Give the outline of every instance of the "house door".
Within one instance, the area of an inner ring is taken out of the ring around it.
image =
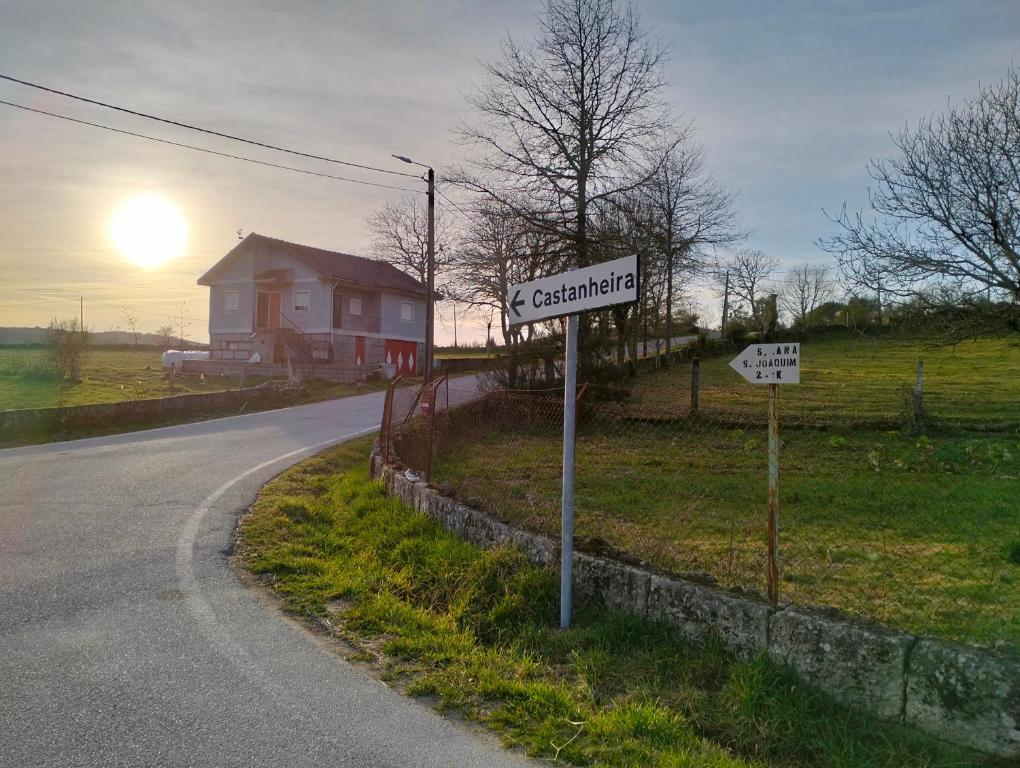
[[[361,367],[365,364],[365,337],[361,336],[357,336],[355,339],[355,362],[356,366]]]
[[[269,330],[278,330],[280,327],[282,304],[282,293],[271,293],[269,296]]]
[[[417,344],[413,342],[402,341],[387,339],[385,343],[385,362],[396,366],[397,374],[408,376],[413,376],[417,374],[416,361]]]

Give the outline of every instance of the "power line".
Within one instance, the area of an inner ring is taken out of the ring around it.
[[[458,212],[465,217],[470,220],[471,215],[462,209],[440,190],[437,188],[436,190],[437,194],[441,197],[454,209]]]
[[[250,163],[318,177],[326,178],[380,188],[423,194],[422,190],[417,190],[355,179],[317,172],[223,152],[142,134],[34,108],[6,101],[0,99],[0,104],[27,111],[75,123],[172,146]]]
[[[201,127],[92,99],[12,77],[8,75],[0,74],[0,78],[15,83],[83,102],[191,130],[307,158],[394,175],[415,178],[416,175],[332,158],[269,144]]]

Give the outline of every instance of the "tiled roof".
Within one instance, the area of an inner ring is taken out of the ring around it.
[[[324,277],[372,287],[425,295],[425,286],[386,262],[312,247],[252,233],[198,280],[199,284],[208,284],[208,279],[218,266],[236,253],[252,245],[262,243],[278,248],[315,269]]]

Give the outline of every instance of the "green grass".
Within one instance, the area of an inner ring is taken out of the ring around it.
[[[457,712],[498,732],[507,744],[576,765],[724,767],[777,766],[943,767],[994,764],[899,726],[882,723],[840,707],[767,660],[737,661],[715,646],[696,648],[682,642],[667,626],[587,605],[579,605],[572,630],[558,631],[556,574],[531,566],[516,549],[478,550],[442,530],[435,523],[384,495],[380,485],[366,479],[364,468],[369,442],[362,440],[334,449],[294,468],[267,486],[239,529],[240,552],[248,568],[270,581],[288,609],[303,616],[328,617],[335,631],[352,646],[350,657],[370,662],[388,681],[412,695],[429,697],[440,710]]]
[[[82,367],[82,379],[78,382],[64,381],[55,373],[46,349],[0,348],[0,410],[70,406],[158,398],[184,394],[221,391],[239,387],[239,377],[214,375],[178,375],[173,394],[161,363],[161,352],[149,349],[129,350],[96,348],[88,352]],[[345,397],[385,389],[385,381],[354,385],[313,379],[306,381],[301,391],[266,399],[246,410],[273,408]],[[75,439],[126,430],[122,424],[60,431],[59,433],[19,434],[16,439],[5,435],[0,440],[3,445],[33,443],[56,439]],[[187,419],[167,418],[134,422],[128,428],[133,430],[150,428],[229,415],[221,410],[211,409]],[[260,377],[247,376],[245,386],[254,386],[266,380]]]
[[[0,410],[89,404],[164,397],[170,394],[166,373],[161,364],[161,352],[150,349],[131,350],[94,348],[87,353],[83,361],[81,382],[62,381],[52,368],[47,349],[0,348]],[[228,389],[237,386],[237,377],[206,376],[204,381],[195,376],[178,376],[175,393],[206,392]]]
[[[852,614],[916,632],[984,642],[1005,641],[1020,647],[1020,566],[1009,548],[1020,530],[1020,436],[957,435],[919,438],[898,432],[796,430],[783,434],[779,507],[782,599],[813,606],[834,606]],[[575,534],[597,538],[671,572],[709,572],[724,585],[764,590],[767,494],[766,436],[762,428],[701,430],[658,424],[620,432],[618,424],[593,423],[582,428],[577,443]],[[441,442],[432,478],[511,522],[555,537],[559,535],[561,439],[550,430],[494,431],[477,440]]]
[[[801,350],[801,384],[781,387],[780,407],[783,420],[811,424],[838,421],[849,423],[878,420],[908,423],[918,358],[923,361],[923,404],[927,415],[946,424],[972,427],[996,424],[1020,429],[1020,348],[1015,340],[985,339],[964,342],[951,346],[933,346],[914,339],[839,335],[803,344]],[[766,411],[767,387],[748,384],[727,364],[739,350],[701,361],[701,406],[707,413],[737,413],[762,420]],[[688,407],[690,395],[690,364],[639,379],[634,391],[633,404],[655,408]]]
[[[474,358],[489,359],[503,356],[505,353],[502,348],[497,348],[489,349],[483,346],[475,347],[440,347],[436,349],[435,355],[436,359],[465,358]]]
[[[170,395],[219,391],[235,388],[240,384],[239,376],[219,375],[178,375],[173,394],[170,389],[159,351],[149,349],[131,350],[94,348],[87,353],[82,366],[82,377],[79,382],[61,381],[51,366],[49,355],[45,349],[0,348],[0,410],[92,404],[165,397]],[[312,399],[326,399],[354,394],[355,388],[350,385],[314,380],[306,384]],[[358,386],[357,393],[386,388],[383,384]],[[266,379],[248,375],[245,386],[253,386]]]
[[[780,388],[780,523],[781,599],[813,606],[832,606],[856,616],[919,633],[1020,647],[1020,504],[1020,349],[1001,341],[968,342],[953,348],[928,348],[914,341],[833,339],[803,346],[801,385]],[[701,415],[690,416],[690,364],[638,376],[632,398],[619,403],[588,403],[577,440],[576,535],[596,538],[669,571],[709,573],[723,585],[765,591],[767,507],[767,388],[745,384],[728,366],[730,355],[702,361]],[[485,404],[454,416],[438,442],[433,481],[518,525],[558,537],[560,516],[561,404],[516,401],[494,395]],[[925,359],[926,402],[940,406],[931,435],[913,435],[906,392],[919,354]],[[416,455],[413,436],[397,449],[412,464]]]

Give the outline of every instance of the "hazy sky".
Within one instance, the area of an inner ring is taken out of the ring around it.
[[[389,158],[395,152],[441,167],[459,158],[453,127],[470,114],[464,100],[483,63],[497,58],[500,35],[529,39],[541,4],[535,0],[475,2],[256,2],[0,0],[0,73],[251,138],[396,170],[410,168]],[[752,1],[687,2],[637,2],[643,19],[672,52],[666,69],[674,111],[694,120],[712,172],[739,195],[738,207],[752,246],[780,258],[784,266],[828,260],[813,243],[833,230],[821,210],[863,206],[867,187],[866,162],[890,152],[889,132],[1001,78],[1020,50],[1020,3],[1010,0],[942,2]],[[195,286],[195,279],[235,244],[237,228],[345,252],[366,252],[369,242],[364,218],[384,202],[404,194],[240,163],[69,123],[0,105],[0,325],[38,325],[77,313],[77,297],[84,294],[87,325],[101,331],[121,325],[120,305],[136,310],[144,330],[154,330],[185,304],[188,336],[207,339],[207,290]],[[154,272],[128,265],[109,240],[108,223],[118,204],[138,193],[158,193],[177,203],[191,227],[185,255]],[[104,110],[0,81],[0,99],[152,135],[276,162],[386,183],[418,182],[316,163]],[[439,344],[452,336],[448,317],[436,330]]]

